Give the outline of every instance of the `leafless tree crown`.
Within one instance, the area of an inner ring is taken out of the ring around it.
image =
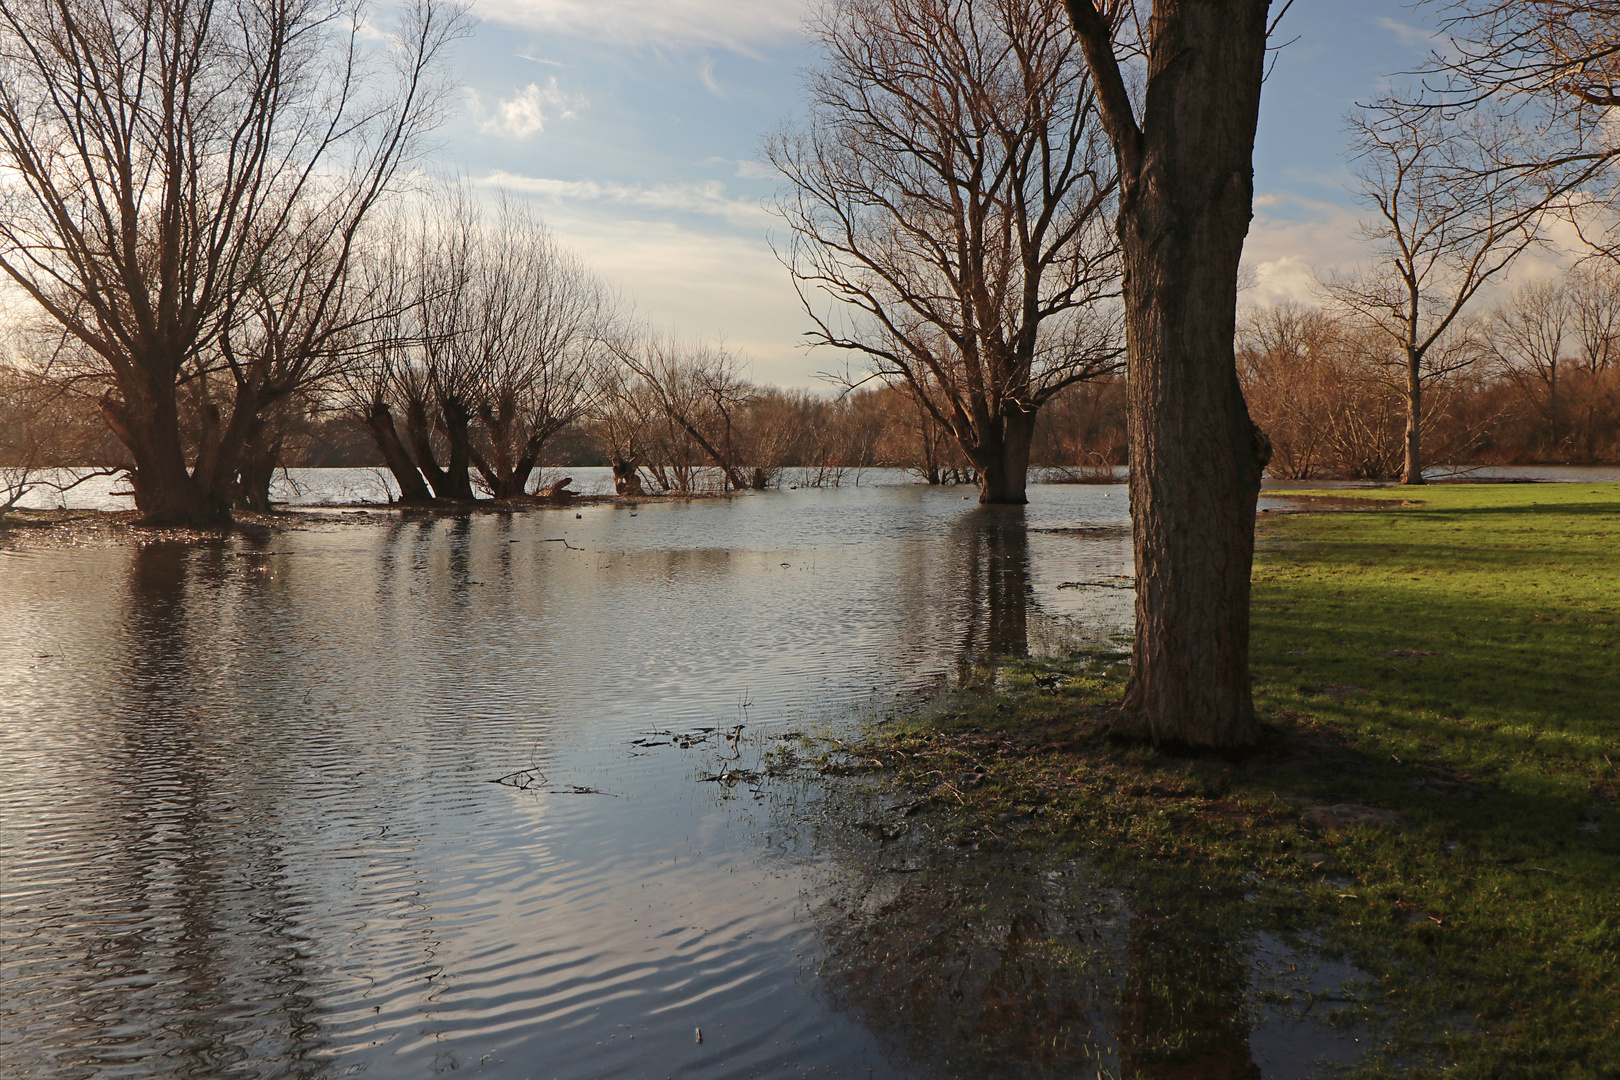
[[[862,354],[880,376],[905,381],[969,451],[996,441],[995,419],[1019,409],[1032,411],[1065,385],[1114,369],[1122,352],[1117,320],[1117,270],[1109,210],[1116,187],[1112,153],[1096,126],[1090,84],[1062,8],[1055,0],[841,0],[824,6],[809,27],[826,58],[808,77],[809,115],[803,125],[770,140],[767,156],[787,179],[777,206],[792,231],[785,257],[814,320],[811,341]]]

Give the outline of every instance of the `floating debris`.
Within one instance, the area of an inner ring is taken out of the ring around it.
[[[688,732],[676,732],[668,730],[660,730],[643,733],[643,737],[632,740],[632,745],[643,747],[665,745],[675,745],[682,749],[688,749],[705,744],[711,740],[718,729],[714,727],[701,727]],[[734,736],[726,735],[726,741],[731,742]],[[668,740],[663,742],[650,741],[656,739]],[[741,724],[736,730],[741,731]]]
[[[546,788],[547,779],[545,774],[534,768],[515,771],[494,779],[489,782],[523,791],[552,794],[598,794],[619,797],[617,794],[586,785],[572,784],[557,788]]]
[[[546,783],[546,779],[543,773],[533,769],[526,769],[512,772],[490,781],[499,785],[513,787],[519,790],[528,790]]]

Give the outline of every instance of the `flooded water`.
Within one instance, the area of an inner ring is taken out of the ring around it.
[[[0,856],[1,1070],[7,1077],[615,1077],[1136,1075],[1137,1031],[1171,1031],[1132,1003],[1148,964],[1153,916],[1071,867],[921,859],[886,875],[811,780],[771,785],[756,774],[772,750],[928,693],[985,653],[1055,650],[1128,632],[1130,556],[1122,488],[1036,487],[1029,508],[981,508],[954,489],[848,487],[713,500],[417,519],[385,513],[316,519],[285,533],[201,543],[0,540]],[[1219,1070],[1184,1075],[1295,1076],[1332,1041],[1254,1012],[1260,970],[1281,965],[1271,944],[1230,933],[1206,964]]]

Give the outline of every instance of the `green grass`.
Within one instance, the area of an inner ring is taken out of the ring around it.
[[[935,715],[904,722],[862,750],[954,819],[960,840],[1071,851],[1137,882],[1185,874],[1199,889],[1239,898],[1224,917],[1257,928],[1286,928],[1352,958],[1372,979],[1360,1016],[1387,1040],[1362,1066],[1368,1074],[1571,1078],[1620,1076],[1620,672],[1620,485],[1478,485],[1357,493],[1381,511],[1283,515],[1263,522],[1255,576],[1252,659],[1257,703],[1273,732],[1266,748],[1242,763],[1178,759],[1107,740],[1101,729],[1126,671],[1120,656],[1005,664],[962,686]],[[1326,830],[1310,823],[1309,808],[1349,802],[1398,814],[1395,824]],[[1158,886],[1165,914],[1175,919],[1175,889]],[[954,783],[975,768],[983,780]]]
[[[1469,1075],[1620,1075],[1620,816],[1615,810],[1620,742],[1620,489],[1615,485],[1473,485],[1366,493],[1368,500],[1417,500],[1393,512],[1302,515],[1267,524],[1255,576],[1252,664],[1258,702],[1272,713],[1297,713],[1329,725],[1373,767],[1351,775],[1305,770],[1289,777],[1306,796],[1389,806],[1410,822],[1406,830],[1343,840],[1343,856],[1368,888],[1444,918],[1431,949],[1395,948],[1410,965],[1439,962],[1444,976],[1428,988],[1478,1017],[1479,1033],[1463,1057]]]

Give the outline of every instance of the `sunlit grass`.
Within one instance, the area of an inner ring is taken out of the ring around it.
[[[1450,1002],[1474,1018],[1478,1031],[1456,1049],[1468,1075],[1614,1075],[1620,1071],[1620,924],[1620,773],[1613,761],[1620,749],[1620,490],[1613,484],[1436,487],[1366,492],[1368,501],[1413,501],[1391,512],[1300,515],[1267,524],[1256,572],[1253,668],[1261,707],[1327,722],[1372,767],[1352,775],[1306,769],[1289,778],[1299,794],[1392,807],[1409,823],[1403,830],[1343,837],[1331,845],[1364,885],[1441,919],[1432,943],[1392,937],[1392,952],[1418,975],[1412,992],[1433,1010]]]
[[[1257,705],[1274,732],[1265,750],[1243,762],[1177,760],[1103,738],[1099,730],[1126,672],[1120,655],[1003,664],[966,683],[934,715],[903,723],[871,745],[906,786],[930,791],[935,805],[956,819],[962,842],[1017,843],[1072,851],[1129,879],[1179,872],[1250,907],[1253,925],[1304,933],[1327,949],[1343,950],[1370,978],[1356,1012],[1382,1035],[1363,1067],[1369,1075],[1591,1077],[1620,1075],[1620,732],[1620,484],[1463,486],[1364,492],[1371,511],[1278,516],[1262,525],[1254,595],[1253,664]],[[1310,808],[1352,803],[1395,814],[1392,824],[1332,830],[1311,824]]]

